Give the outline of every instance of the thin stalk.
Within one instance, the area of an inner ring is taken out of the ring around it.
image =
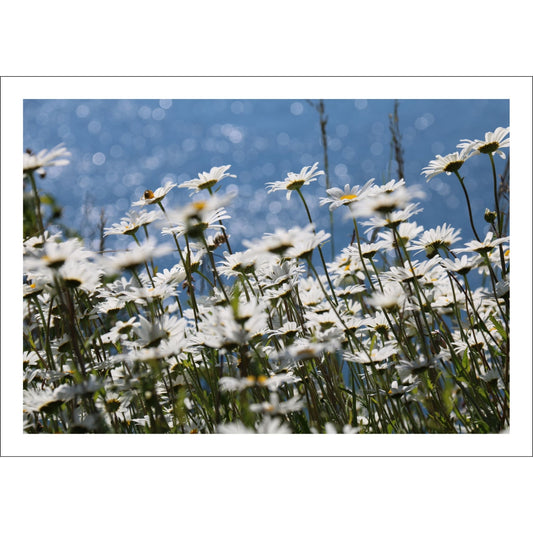
[[[454,172],[457,177],[458,178],[466,198],[469,216],[471,227],[475,236],[476,239],[481,242],[481,240],[475,228],[475,227],[472,214],[472,210],[468,193],[464,184],[464,180],[459,174],[457,170],[454,170]]]
[[[488,153],[490,160],[492,169],[493,181],[493,191],[495,203],[496,212],[497,216],[497,226],[498,230],[496,236],[501,237],[503,229],[503,220],[501,214],[499,203],[499,198],[498,189],[497,178],[494,160],[493,153]]]
[[[331,281],[326,263],[320,245],[317,246],[317,247],[325,273],[329,285],[331,290],[334,301],[338,306],[338,301]],[[310,224],[314,225],[313,224],[312,218],[308,207],[306,202],[300,189],[296,189],[296,190],[302,201],[304,205]],[[316,232],[313,227],[313,232],[316,233]]]
[[[33,171],[28,171],[27,175],[29,177],[33,192],[35,197],[36,213],[39,228],[43,241],[45,241],[45,234],[43,222],[42,218],[40,198],[36,185]]]

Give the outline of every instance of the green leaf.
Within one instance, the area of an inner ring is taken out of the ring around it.
[[[506,341],[508,340],[508,337],[504,327],[503,326],[492,314],[489,318],[489,319],[503,339]]]
[[[470,361],[468,355],[468,349],[465,349],[464,352],[462,360],[462,366],[465,372],[466,373],[470,372]]]

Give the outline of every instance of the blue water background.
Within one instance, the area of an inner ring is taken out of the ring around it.
[[[324,158],[318,112],[305,100],[24,100],[24,149],[30,148],[36,152],[63,142],[72,154],[70,166],[50,168],[46,178],[38,182],[39,189],[53,194],[64,208],[62,222],[82,233],[90,247],[98,248],[97,226],[101,208],[105,210],[107,226],[119,221],[146,189],[155,189],[170,180],[179,184],[214,166],[231,165],[230,171],[238,177],[222,181],[221,192],[233,192],[238,194],[227,210],[233,218],[226,223],[234,251],[243,249],[242,240],[255,238],[276,229],[307,225],[307,218],[297,194],[287,201],[284,192],[267,193],[265,183],[285,179],[287,172],[295,172],[318,161],[322,170]],[[435,155],[453,153],[461,139],[483,139],[485,132],[509,125],[509,100],[400,100],[398,109],[407,185],[422,185],[427,195],[421,202],[424,211],[414,219],[427,229],[446,222],[462,230],[463,242],[473,239],[462,191],[455,176],[440,175],[427,183],[421,171]],[[342,187],[346,184],[362,184],[371,177],[381,183],[397,177],[397,167],[392,156],[389,117],[394,108],[394,100],[324,100],[327,125],[330,186]],[[492,177],[488,158],[479,156],[468,160],[462,170],[470,195],[478,233],[487,229],[482,215],[486,207],[493,208]],[[330,231],[329,209],[319,206],[319,199],[325,196],[325,179],[323,175],[318,181],[302,188],[317,228]],[[352,233],[351,221],[344,220],[344,209],[334,212],[334,239],[336,251],[349,244]],[[164,202],[169,207],[177,207],[190,201],[188,189],[173,189]],[[128,243],[131,238],[122,236],[105,243],[119,247]],[[497,157],[498,173],[503,173],[505,164]]]

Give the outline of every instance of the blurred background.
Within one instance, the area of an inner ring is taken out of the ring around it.
[[[234,252],[243,249],[242,240],[257,237],[280,228],[306,225],[307,218],[297,194],[287,201],[284,192],[267,193],[265,183],[285,179],[288,173],[319,162],[319,169],[325,169],[319,107],[319,101],[295,100],[25,100],[23,150],[30,149],[36,152],[63,143],[72,154],[69,166],[50,168],[44,180],[37,180],[39,189],[52,195],[62,210],[57,221],[75,230],[87,240],[87,246],[98,250],[99,242],[98,226],[103,217],[107,228],[121,219],[146,189],[155,189],[168,181],[182,183],[215,166],[232,165],[228,172],[237,175],[237,179],[227,178],[221,182],[221,192],[233,192],[238,194],[227,210],[232,217],[226,224]],[[343,188],[345,184],[361,184],[373,177],[378,185],[398,176],[399,170],[392,144],[391,123],[397,127],[403,151],[404,175],[407,185],[421,184],[427,197],[420,201],[424,211],[414,219],[428,229],[446,222],[462,230],[463,242],[473,239],[462,191],[455,176],[439,175],[427,183],[420,172],[436,154],[444,155],[456,151],[456,145],[463,139],[483,139],[485,132],[509,125],[509,100],[323,100],[323,118],[327,117],[326,127],[330,186]],[[486,207],[493,208],[491,168],[487,157],[473,157],[460,170],[470,194],[478,232],[485,229],[483,214]],[[322,175],[318,181],[302,189],[318,229],[330,230],[329,210],[319,206],[319,199],[326,196],[326,179]],[[344,219],[345,210],[334,211],[334,240],[336,253],[350,243],[353,225]],[[174,188],[163,202],[167,207],[177,207],[190,201],[188,190]],[[106,247],[130,244],[129,236],[106,240]],[[505,162],[496,157],[497,173],[504,173]]]

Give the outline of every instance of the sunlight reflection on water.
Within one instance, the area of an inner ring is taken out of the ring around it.
[[[80,227],[84,207],[91,206],[94,212],[88,221],[94,223],[103,207],[110,224],[118,221],[147,188],[154,189],[171,180],[181,183],[214,166],[231,165],[231,172],[238,176],[238,184],[222,182],[221,192],[237,191],[240,195],[228,209],[233,218],[227,223],[236,250],[243,239],[273,231],[280,226],[304,225],[307,221],[296,196],[287,202],[282,192],[266,194],[265,182],[285,179],[287,172],[295,172],[318,161],[323,169],[323,153],[318,112],[304,100],[162,100],[26,100],[24,104],[24,147],[37,151],[64,142],[72,154],[70,166],[51,169],[39,186],[55,196],[64,209],[64,222],[88,234],[87,227]],[[465,229],[463,234],[469,240],[468,222],[461,190],[449,176],[440,175],[427,184],[419,172],[438,153],[451,153],[462,138],[483,138],[484,133],[509,124],[508,101],[406,100],[399,103],[399,119],[408,185],[418,183],[427,190],[432,202],[416,220],[427,228],[448,221]],[[331,186],[362,183],[373,176],[378,184],[396,177],[397,164],[391,161],[389,118],[395,102],[382,100],[325,100]],[[492,207],[490,187],[483,185],[490,175],[486,161],[473,157],[468,163],[465,183],[475,194],[472,199],[473,209],[481,219],[485,207]],[[318,206],[319,197],[325,196],[325,177],[304,188],[316,225],[329,231],[329,211]],[[188,192],[176,189],[165,200],[172,205],[184,205],[189,199]],[[343,242],[350,231],[347,223],[340,216],[335,218],[335,228]]]

